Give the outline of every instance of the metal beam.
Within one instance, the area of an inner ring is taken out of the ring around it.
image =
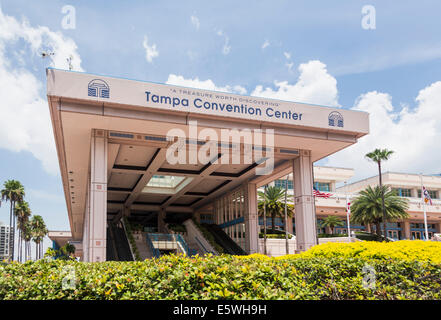
[[[181,189],[164,203],[161,207],[161,208],[165,208],[170,205],[187,192],[202,182],[202,180],[209,176],[212,173],[216,170],[222,165],[222,161],[224,157],[229,157],[229,154],[224,155],[217,155],[215,160],[210,161],[213,162],[217,161],[217,163],[211,163],[211,165],[207,166],[206,167],[198,176],[193,178],[191,182]]]
[[[132,192],[126,200],[124,206],[128,208],[130,207],[142,191],[148,182],[152,177],[158,170],[164,162],[166,158],[166,154],[167,148],[161,148],[163,149],[158,149],[150,163],[147,167],[142,176],[138,181]]]

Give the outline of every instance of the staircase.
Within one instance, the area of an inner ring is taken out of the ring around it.
[[[187,244],[181,235],[177,234],[153,233],[146,233],[146,242],[149,249],[153,257],[159,258],[161,255],[169,253],[181,253],[185,255],[190,255],[190,251]]]

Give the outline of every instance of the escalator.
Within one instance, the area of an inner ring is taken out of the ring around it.
[[[110,254],[107,259],[108,261],[112,258],[117,261],[133,261],[132,253],[131,252],[129,243],[124,230],[121,226],[118,226],[113,224],[109,224],[108,229],[108,237],[107,244],[108,248],[107,253]],[[117,256],[116,258],[113,252],[116,252]],[[110,252],[109,252],[111,248],[112,252]],[[110,233],[110,238],[109,236]]]
[[[217,243],[223,248],[225,253],[235,255],[247,255],[247,253],[232,239],[222,230],[222,228],[215,224],[202,224],[203,227],[212,234],[216,242]]]
[[[106,260],[109,261],[115,261],[117,260],[116,251],[114,244],[114,239],[109,227],[107,227],[107,233],[106,256]]]

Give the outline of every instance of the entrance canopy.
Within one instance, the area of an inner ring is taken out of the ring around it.
[[[369,130],[368,114],[356,111],[197,89],[52,69],[47,69],[47,93],[73,240],[82,238],[86,213],[89,209],[88,191],[91,183],[91,171],[97,176],[98,171],[102,172],[105,182],[108,219],[116,219],[128,210],[132,215],[147,211],[187,212],[191,213],[209,204],[217,197],[247,181],[251,181],[258,186],[292,172],[292,161],[304,151],[309,153],[312,163],[355,143],[357,139],[367,134]],[[104,138],[105,165],[100,167],[96,165],[94,152],[98,147],[95,137]],[[210,161],[202,161],[199,154],[206,154]],[[240,161],[234,161],[234,153],[243,156]],[[232,129],[224,136],[223,129]],[[248,161],[243,160],[247,155],[251,155]],[[251,141],[245,142],[246,137],[251,137]]]

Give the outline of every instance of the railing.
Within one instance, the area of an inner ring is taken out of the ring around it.
[[[180,246],[183,250],[185,255],[191,255],[190,250],[186,242],[180,234],[173,234],[151,233],[147,233],[146,236],[147,242],[153,254],[153,256],[158,257],[161,255],[159,249],[156,247],[165,247],[165,249],[176,249]],[[176,243],[176,247],[174,246]]]
[[[160,251],[156,248],[154,246],[152,241],[151,236],[155,234],[146,234],[146,240],[149,247],[152,253],[152,254],[155,258],[159,258],[160,256]]]
[[[190,254],[190,252],[188,246],[186,242],[183,238],[181,234],[173,234],[174,237],[176,241],[180,243],[184,249],[186,255],[189,256]]]

